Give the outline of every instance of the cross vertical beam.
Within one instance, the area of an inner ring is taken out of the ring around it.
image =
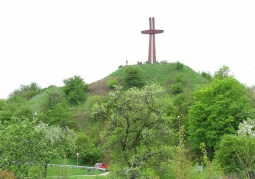
[[[165,31],[163,30],[159,30],[155,29],[155,22],[154,17],[150,17],[149,20],[149,27],[150,29],[148,30],[144,30],[140,32],[143,34],[148,34],[150,35],[149,40],[149,44],[148,61],[151,63],[155,63],[156,61],[156,53],[155,38],[155,34],[162,33]]]

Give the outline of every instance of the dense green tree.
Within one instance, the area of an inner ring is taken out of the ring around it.
[[[42,132],[43,136],[43,137],[40,142],[40,143],[44,145],[44,148],[42,148],[38,151],[41,155],[40,162],[41,165],[44,165],[44,177],[46,177],[47,173],[47,169],[48,165],[53,158],[66,158],[68,154],[73,152],[74,155],[75,144],[75,140],[76,136],[75,132],[67,127],[53,126],[51,126],[42,122],[35,126],[35,130],[39,132]]]
[[[14,173],[17,179],[25,177],[27,173],[29,168],[33,165],[40,163],[41,153],[44,149],[44,145],[41,141],[43,137],[43,133],[40,131],[36,131],[34,127],[36,122],[25,119],[21,119],[15,118],[5,123],[0,123],[0,168],[6,169],[10,172]]]
[[[165,108],[164,91],[160,86],[152,84],[154,85],[148,85],[141,89],[135,88],[131,88],[126,91],[121,90],[118,86],[115,91],[109,92],[107,102],[100,105],[94,105],[93,111],[93,116],[98,119],[107,119],[109,125],[105,125],[106,129],[103,133],[104,135],[103,141],[105,141],[104,148],[105,153],[109,152],[112,158],[112,163],[120,163],[128,168],[128,172],[123,172],[121,167],[112,172],[120,177],[133,178],[137,178],[148,175],[144,173],[147,169],[154,172],[160,169],[161,170],[162,165],[167,161],[169,149],[166,146],[166,141],[169,135],[168,121],[164,113]]]
[[[79,160],[81,164],[88,165],[93,165],[98,162],[101,161],[102,161],[103,152],[100,148],[96,146],[94,141],[88,137],[85,133],[78,133],[76,139],[76,150],[79,154]]]
[[[227,134],[235,134],[239,124],[242,119],[246,118],[249,110],[250,109],[245,87],[235,79],[230,77],[219,79],[215,79],[211,82],[209,86],[206,86],[194,92],[194,103],[189,109],[189,129],[190,139],[193,144],[195,148],[199,148],[200,143],[205,142],[207,145],[207,149],[211,149],[212,153],[216,144],[219,140],[222,135]]]
[[[21,117],[28,118],[32,119],[33,112],[27,100],[18,94],[7,100],[2,100],[0,106],[1,104],[0,111],[0,121],[9,121],[14,117],[23,118]]]
[[[19,96],[21,96],[28,100],[30,99],[37,94],[39,94],[41,91],[42,90],[40,86],[34,82],[33,82],[29,85],[21,85],[19,89],[17,89],[9,95],[9,98],[12,98],[18,95]]]
[[[255,174],[255,141],[252,137],[244,135],[236,136],[238,135],[227,135],[223,136],[219,143],[219,144],[215,153],[215,157],[214,161],[227,173],[233,174],[233,173],[239,177],[237,178],[247,178],[252,179],[255,177],[254,172]]]
[[[44,173],[46,177],[47,165],[53,158],[60,157],[66,157],[67,152],[74,151],[75,134],[74,131],[66,127],[63,128],[58,126],[50,126],[44,123],[40,123],[38,124],[36,120],[13,118],[12,120],[4,123],[0,123],[0,169],[2,168],[6,169],[10,172],[14,173],[17,179],[29,177],[28,171],[32,166],[37,165],[43,165],[45,168]]]
[[[128,88],[134,87],[141,88],[145,85],[145,78],[142,70],[141,67],[137,66],[128,66],[128,68],[127,66],[125,70],[124,79],[125,87]]]
[[[38,119],[48,124],[53,125],[67,126],[73,128],[75,125],[75,121],[73,120],[74,114],[69,110],[67,101],[65,97],[65,95],[61,90],[51,89],[49,90],[48,90],[45,98],[40,111],[38,113]]]
[[[76,76],[63,80],[64,84],[65,84],[64,89],[64,93],[66,94],[67,98],[71,103],[75,104],[79,104],[80,102],[84,102],[86,100],[87,96],[86,91],[87,93],[87,86],[86,84],[80,76]]]

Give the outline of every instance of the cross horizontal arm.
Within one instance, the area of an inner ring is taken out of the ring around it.
[[[163,33],[164,31],[164,30],[150,29],[152,30],[146,30],[140,32],[143,34],[154,34]]]

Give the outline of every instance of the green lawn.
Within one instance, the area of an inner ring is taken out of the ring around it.
[[[82,169],[66,167],[53,166],[49,166],[47,172],[47,179],[57,178],[68,179],[91,179],[89,178],[96,179],[102,179],[107,177],[103,175],[101,176],[99,175],[104,173],[105,172],[96,170],[91,170],[89,174],[88,171],[88,169]],[[51,162],[51,164],[55,164],[70,165],[76,166],[76,159],[72,158],[68,158],[70,159],[63,160],[57,159],[53,159]],[[31,176],[35,174],[39,178],[41,178],[43,174],[43,167],[41,166],[37,166],[30,168],[30,172]]]
[[[89,174],[87,169],[67,168],[69,167],[49,167],[47,173],[47,178],[56,178],[61,177],[73,179],[78,179],[87,178],[85,179],[91,178],[95,179],[100,178],[105,178],[105,176],[88,176],[91,175],[99,175],[104,173],[102,171],[92,170],[91,170]]]

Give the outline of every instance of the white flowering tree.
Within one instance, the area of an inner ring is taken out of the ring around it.
[[[169,137],[169,128],[168,121],[164,114],[165,104],[164,91],[160,86],[152,84],[153,85],[148,85],[141,89],[135,88],[131,88],[124,92],[120,87],[116,87],[114,91],[111,91],[108,95],[108,102],[99,105],[95,104],[93,108],[93,117],[99,120],[104,120],[107,122],[106,129],[103,134],[105,143],[104,145],[105,151],[111,153],[112,163],[117,164],[117,168],[111,167],[111,174],[118,174],[118,177],[129,178],[138,178],[146,175],[145,171],[149,168],[154,171],[159,171],[160,166],[159,165],[166,161],[168,156],[167,152],[169,151],[165,142]],[[122,168],[118,168],[120,163],[128,168],[128,172],[123,172]]]
[[[41,142],[45,144],[45,150],[41,151],[42,159],[43,164],[44,162],[44,175],[46,178],[47,170],[47,165],[53,158],[58,157],[65,157],[67,151],[74,149],[75,145],[75,132],[67,127],[54,126],[50,126],[47,124],[40,122],[36,127],[36,131],[40,131],[44,134],[44,138]]]
[[[243,178],[245,177],[251,179],[255,178],[255,149],[254,151],[255,145],[255,120],[253,119],[247,118],[247,120],[243,120],[239,125],[237,132],[238,135],[226,135],[222,137],[218,145],[215,156],[215,161],[217,161],[225,172],[230,173],[235,173],[238,177]]]
[[[244,121],[240,123],[237,131],[238,135],[247,135],[252,137],[255,138],[255,120],[253,119],[247,118],[247,120],[242,120]]]
[[[58,126],[50,126],[44,123],[40,123],[26,119],[15,118],[10,121],[2,124],[0,120],[0,170],[5,169],[13,173],[17,179],[28,177],[28,172],[31,167],[35,165],[44,165],[45,169],[44,174],[46,177],[47,168],[47,164],[55,157],[61,156],[65,156],[66,152],[74,147],[75,141],[75,135],[74,131],[66,127],[62,128]]]

